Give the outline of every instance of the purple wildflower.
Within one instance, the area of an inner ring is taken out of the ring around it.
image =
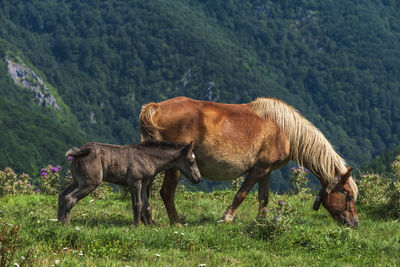
[[[73,159],[73,157],[72,156],[68,156],[68,158],[67,158],[69,161]]]
[[[41,172],[45,172],[46,170],[47,169],[43,168],[42,167]]]
[[[281,220],[280,219],[280,217],[278,216],[274,216],[274,220],[277,221]]]
[[[46,176],[48,174],[46,172],[42,172],[41,175],[42,176]]]
[[[63,168],[59,165],[57,165],[57,168],[60,172],[62,169]]]
[[[297,169],[293,166],[291,169],[293,171]]]
[[[57,167],[53,167],[52,170],[54,173],[57,173],[58,169]]]
[[[309,173],[309,170],[308,169],[304,169],[306,173]]]
[[[36,188],[35,193],[39,193],[39,189],[37,189]]]

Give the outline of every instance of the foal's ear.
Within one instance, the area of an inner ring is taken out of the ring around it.
[[[342,175],[341,178],[340,182],[343,184],[345,184],[348,180],[352,173],[352,168],[351,166],[347,166],[347,170],[346,174]]]
[[[192,151],[193,147],[193,141],[192,141],[184,147],[181,152],[183,154],[187,154]]]

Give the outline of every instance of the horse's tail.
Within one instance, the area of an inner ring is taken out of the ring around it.
[[[90,153],[91,149],[87,147],[82,149],[76,148],[77,147],[73,147],[66,152],[66,156],[78,157],[82,157],[88,155]]]
[[[147,140],[158,139],[159,139],[159,130],[162,130],[163,128],[158,126],[156,122],[155,121],[155,115],[156,113],[159,109],[159,104],[155,103],[150,103],[143,106],[141,112],[139,116],[140,126],[140,134],[141,142],[143,142]]]

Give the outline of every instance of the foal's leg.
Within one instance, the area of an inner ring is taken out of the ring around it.
[[[73,183],[69,185],[69,186],[59,193],[58,202],[58,213],[57,215],[58,221],[63,222],[64,222],[65,218],[65,211],[66,201],[67,201],[65,197],[78,187],[78,183],[74,182]]]
[[[73,206],[81,199],[85,197],[90,193],[95,190],[98,185],[99,184],[83,184],[85,185],[80,185],[76,188],[72,190],[72,192],[66,195],[65,200],[66,198],[66,203],[64,209],[64,217],[61,221],[64,223],[69,223],[70,221],[70,212]]]
[[[259,209],[259,214],[267,211],[267,208],[269,197],[270,184],[271,172],[268,172],[266,175],[261,178],[260,179],[258,182],[258,191]]]
[[[151,186],[153,179],[154,178],[149,178],[144,180],[142,190],[142,195],[143,205],[141,213],[141,220],[145,225],[152,224],[153,224],[151,209],[149,202],[149,201]]]
[[[133,224],[137,226],[141,217],[141,211],[143,206],[142,195],[142,181],[140,180],[136,180],[128,184],[130,189],[131,197],[132,201],[133,217]]]
[[[165,172],[165,175],[162,187],[160,191],[160,194],[163,200],[164,204],[166,208],[170,223],[170,225],[176,224],[181,225],[181,223],[174,204],[174,200],[176,187],[178,185],[180,176],[180,171],[177,169],[170,169]]]
[[[268,173],[269,169],[268,171],[258,169],[251,169],[248,175],[244,181],[240,188],[236,194],[231,205],[227,207],[227,208],[222,217],[222,220],[226,222],[232,222],[233,219],[235,214],[238,207],[242,202],[245,198],[251,189],[260,178]]]

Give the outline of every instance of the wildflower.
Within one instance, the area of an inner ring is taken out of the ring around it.
[[[52,170],[55,174],[56,173],[58,172],[58,168],[57,167],[53,167]]]
[[[50,218],[49,221],[57,222],[59,220],[57,218],[53,219],[54,218]]]
[[[199,264],[198,267],[205,267],[207,265],[205,264]]]
[[[68,156],[67,160],[68,159],[70,161],[74,158],[72,156]]]
[[[154,255],[157,257],[161,257],[161,255],[157,253]]]
[[[309,173],[309,170],[308,169],[304,169],[306,173]]]
[[[279,200],[278,203],[278,205],[284,205],[285,203],[285,201],[283,200]]]
[[[83,256],[83,252],[81,251],[79,251],[78,255]]]
[[[277,221],[279,221],[281,218],[278,216],[274,216],[274,220]]]
[[[36,188],[35,193],[39,193],[39,189],[37,189]]]
[[[57,165],[57,168],[60,172],[62,169],[63,168],[59,165]]]
[[[17,263],[14,263],[14,266],[19,267],[21,266]]]
[[[60,264],[60,260],[56,259],[58,260],[55,260],[55,265],[56,265]]]
[[[179,233],[177,232],[176,230],[174,233],[175,235]]]
[[[181,236],[184,236],[184,233],[181,233]]]
[[[293,166],[291,169],[293,171],[297,169]]]
[[[76,225],[75,230],[80,231],[81,229],[77,226]]]
[[[93,203],[95,201],[92,199],[88,202]]]
[[[46,172],[42,172],[41,175],[42,176],[46,176],[48,174]]]
[[[43,168],[42,167],[41,172],[45,172],[46,170],[47,169]]]

